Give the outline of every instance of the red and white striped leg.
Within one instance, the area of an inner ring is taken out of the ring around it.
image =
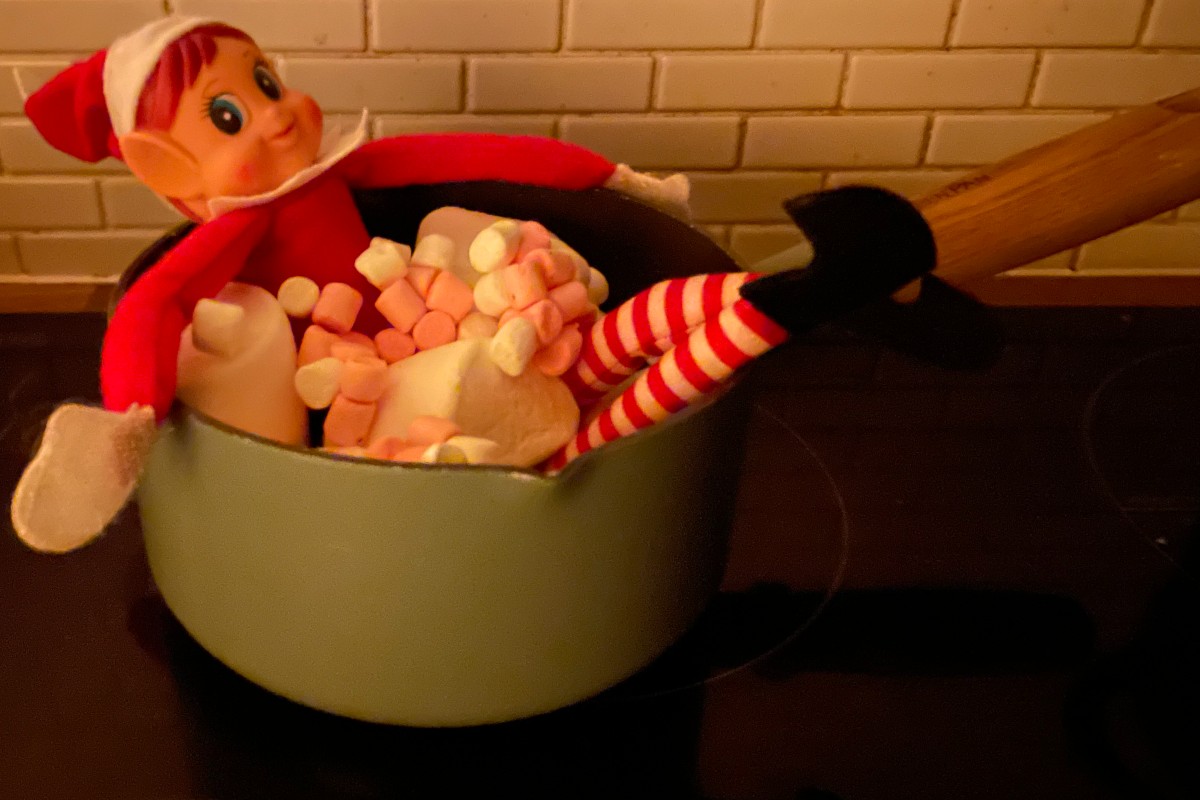
[[[737,369],[787,340],[787,331],[755,308],[747,300],[739,299],[700,327],[695,328],[678,346],[668,350],[608,407],[550,459],[546,466],[551,470],[559,469],[584,452],[647,427],[682,409],[699,397],[714,390]]]
[[[660,356],[697,327],[740,299],[739,289],[748,280],[756,276],[750,273],[725,273],[666,280],[654,285],[624,303],[586,331],[583,348],[575,364],[562,377],[582,407],[590,405],[644,366],[648,357]]]

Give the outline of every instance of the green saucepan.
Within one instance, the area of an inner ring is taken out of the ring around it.
[[[365,720],[417,726],[461,726],[510,720],[558,709],[597,694],[649,664],[687,630],[716,591],[723,574],[747,408],[744,387],[735,386],[670,421],[586,455],[555,477],[500,467],[402,464],[357,460],[283,446],[228,428],[184,407],[175,411],[155,445],[138,496],[149,567],[167,605],[198,642],[232,669],[273,692],[318,709]],[[605,273],[617,300],[666,277],[737,269],[728,256],[699,230],[608,190],[569,192],[478,181],[367,192],[357,198],[371,234],[411,243],[423,215],[446,204],[543,223]],[[122,279],[125,287],[178,240],[178,230],[143,254]]]

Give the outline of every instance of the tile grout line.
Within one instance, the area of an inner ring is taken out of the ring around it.
[[[1142,14],[1135,32],[1134,42],[1130,47],[1145,47],[1144,41],[1148,30],[1150,18],[1158,1],[1159,0],[1146,0],[1142,10]]]

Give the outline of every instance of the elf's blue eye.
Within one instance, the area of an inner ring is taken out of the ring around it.
[[[253,71],[253,76],[257,85],[266,97],[273,101],[279,100],[282,94],[282,88],[276,78],[265,64],[257,64]]]
[[[236,98],[229,94],[223,94],[212,99],[209,104],[208,111],[208,116],[216,128],[225,134],[234,135],[241,130],[245,122],[245,114]]]

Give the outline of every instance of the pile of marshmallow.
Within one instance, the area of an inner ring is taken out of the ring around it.
[[[559,377],[578,359],[586,326],[596,319],[609,290],[604,276],[538,222],[500,218],[448,206],[430,213],[422,222],[413,247],[377,237],[355,262],[355,267],[379,292],[373,305],[390,325],[371,338],[352,329],[367,299],[350,285],[335,282],[320,286],[305,277],[291,277],[281,285],[275,298],[252,287],[231,285],[221,297],[198,305],[187,349],[191,373],[207,377],[229,369],[238,344],[213,341],[215,331],[249,333],[245,324],[214,324],[211,316],[252,311],[255,319],[270,319],[264,304],[277,306],[274,314],[308,322],[292,361],[291,384],[303,408],[325,411],[323,448],[334,453],[388,460],[446,463],[500,463],[531,466],[559,447],[578,427],[578,409]],[[236,426],[232,406],[206,387],[179,396],[186,402]],[[281,326],[262,323],[252,326],[258,333]]]

